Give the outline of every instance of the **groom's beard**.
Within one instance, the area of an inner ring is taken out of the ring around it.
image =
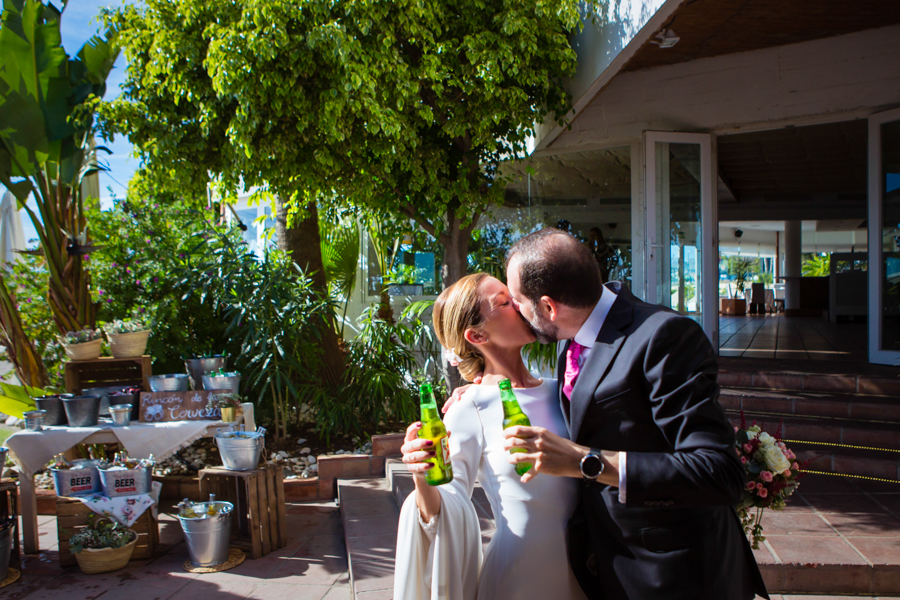
[[[533,332],[537,339],[541,344],[546,344],[555,343],[559,340],[558,335],[558,327],[547,321],[542,321],[536,314],[535,322],[531,322],[519,313],[521,317]]]

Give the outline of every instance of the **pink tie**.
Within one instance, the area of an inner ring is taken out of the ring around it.
[[[566,362],[566,366],[564,374],[564,379],[563,392],[567,398],[571,399],[572,391],[580,371],[578,360],[584,347],[573,340],[570,345],[567,351]]]

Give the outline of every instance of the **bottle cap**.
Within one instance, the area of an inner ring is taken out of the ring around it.
[[[507,378],[502,380],[498,383],[499,388],[502,390],[512,390],[511,381]]]

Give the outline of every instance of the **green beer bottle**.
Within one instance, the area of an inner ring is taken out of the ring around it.
[[[504,417],[503,422],[503,429],[514,426],[531,426],[530,421],[522,410],[517,401],[509,379],[504,379],[499,382],[499,386],[503,408]],[[517,475],[524,475],[533,465],[530,463],[516,463],[515,468]],[[510,450],[510,453],[521,452],[526,452],[525,448],[515,448]]]
[[[425,383],[420,386],[420,399],[422,428],[418,431],[418,437],[433,440],[436,457],[430,461],[434,466],[425,472],[426,483],[433,486],[449,483],[453,478],[447,431],[439,416],[431,384]]]

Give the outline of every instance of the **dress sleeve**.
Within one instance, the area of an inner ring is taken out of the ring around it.
[[[407,496],[401,509],[398,532],[394,584],[394,600],[471,600],[475,599],[482,558],[481,532],[471,496],[482,455],[484,441],[478,412],[472,402],[464,398],[450,410],[445,418],[445,424],[450,434],[449,442],[454,480],[437,488],[441,495],[441,511],[425,528],[421,524],[414,493]]]

